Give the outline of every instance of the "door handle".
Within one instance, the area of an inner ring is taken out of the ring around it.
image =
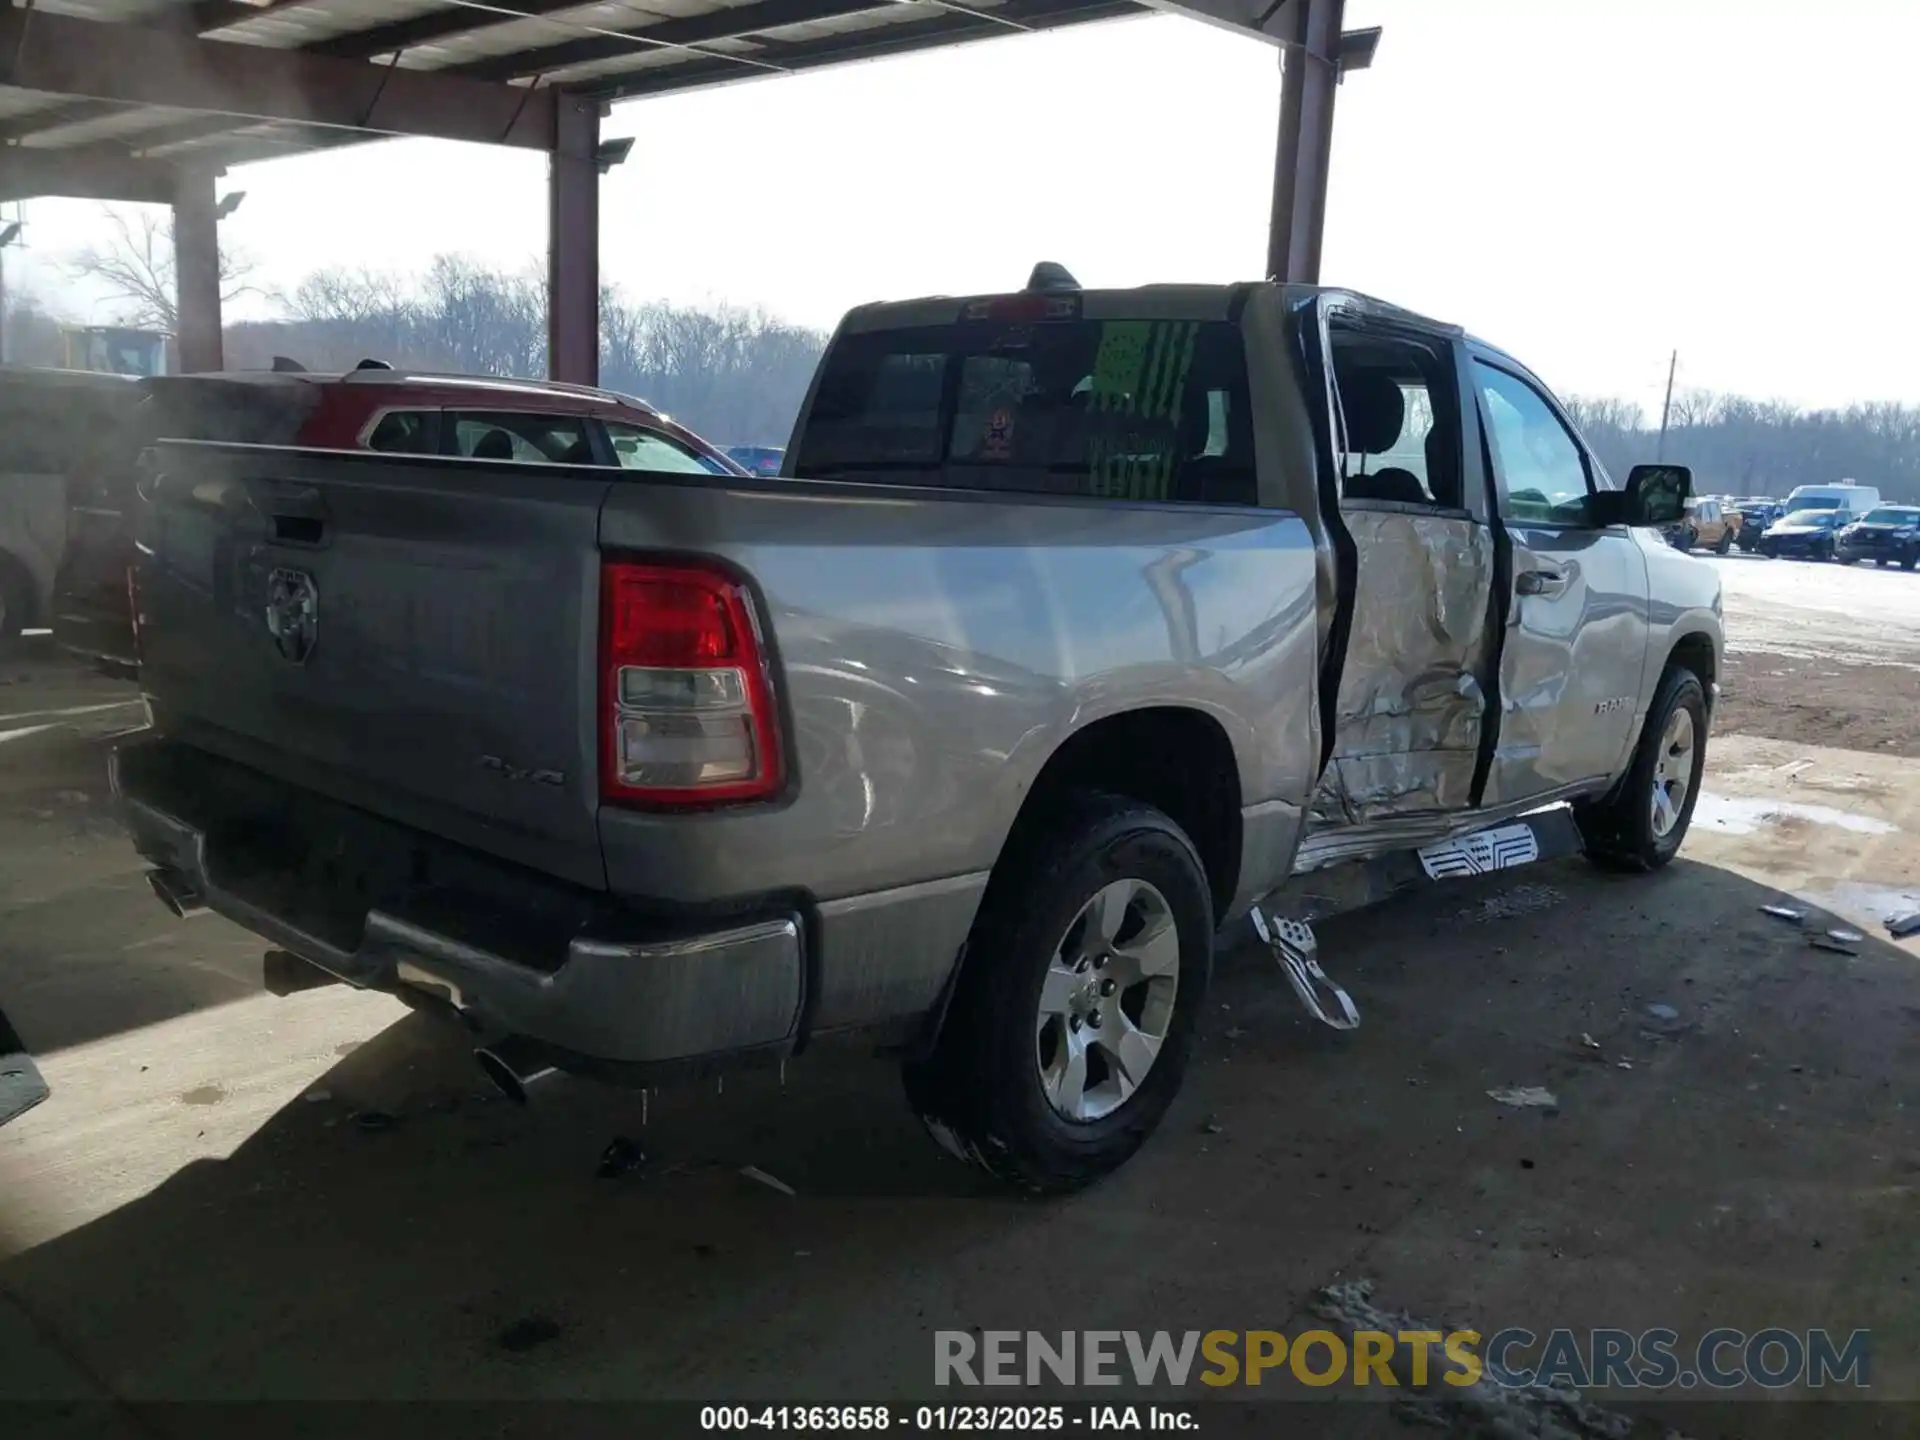
[[[1516,581],[1516,591],[1523,596],[1554,597],[1564,592],[1568,584],[1568,575],[1558,570],[1533,570],[1520,573]]]
[[[323,543],[328,516],[326,501],[318,488],[309,486],[271,486],[256,492],[256,502],[266,513],[272,538],[279,543],[313,546]]]

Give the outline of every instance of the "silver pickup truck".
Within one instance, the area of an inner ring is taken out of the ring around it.
[[[1670,860],[1690,823],[1723,646],[1716,572],[1661,542],[1691,485],[1684,469],[1643,466],[1618,487],[1526,368],[1458,330],[1343,291],[1261,284],[1084,291],[1045,266],[1022,293],[868,306],[846,317],[820,365],[777,478],[731,479],[480,461],[169,443],[145,467],[139,588],[150,732],[117,752],[114,779],[158,895],[179,914],[210,907],[269,940],[269,961],[392,993],[463,1018],[504,1088],[552,1068],[628,1083],[795,1052],[832,1032],[889,1030],[903,1049],[909,1100],[950,1150],[1031,1191],[1070,1189],[1120,1165],[1157,1125],[1180,1082],[1202,1017],[1216,930],[1304,872],[1466,838],[1557,805],[1597,861],[1646,870]]]

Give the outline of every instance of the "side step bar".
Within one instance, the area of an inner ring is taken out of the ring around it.
[[[1298,875],[1250,911],[1249,918],[1257,934],[1273,953],[1311,1017],[1337,1030],[1357,1028],[1360,1013],[1346,991],[1328,977],[1318,960],[1318,948],[1311,922],[1367,906],[1411,889],[1448,880],[1471,877],[1580,853],[1584,848],[1568,805],[1555,805],[1494,826],[1413,849],[1395,851]]]

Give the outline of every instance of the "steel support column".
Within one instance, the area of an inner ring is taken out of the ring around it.
[[[176,287],[176,341],[180,368],[183,373],[220,370],[223,365],[222,304],[214,174],[206,171],[181,170],[177,178],[173,199],[173,240]]]
[[[1281,102],[1269,238],[1267,272],[1270,278],[1295,283],[1318,283],[1326,203],[1344,0],[1286,0],[1287,8],[1279,18],[1284,24]]]
[[[596,156],[599,133],[599,107],[595,101],[565,95],[559,101],[555,148],[549,156],[548,378],[587,385],[598,383],[599,335],[599,174]]]

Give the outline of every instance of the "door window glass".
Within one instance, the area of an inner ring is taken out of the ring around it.
[[[1519,523],[1580,524],[1587,522],[1590,485],[1585,457],[1574,437],[1534,387],[1506,372],[1476,361],[1476,378],[1485,408],[1503,516]]]
[[[467,458],[542,464],[591,464],[595,462],[583,417],[554,414],[499,412],[450,414],[455,454]]]
[[[1368,501],[1459,508],[1464,504],[1459,468],[1457,391],[1450,366],[1437,347],[1403,337],[1382,335],[1337,325],[1331,333],[1333,365],[1342,421],[1339,462],[1343,503]]]
[[[366,443],[368,449],[384,453],[407,454],[432,454],[436,449],[430,414],[419,411],[392,411],[382,417],[368,436]]]

